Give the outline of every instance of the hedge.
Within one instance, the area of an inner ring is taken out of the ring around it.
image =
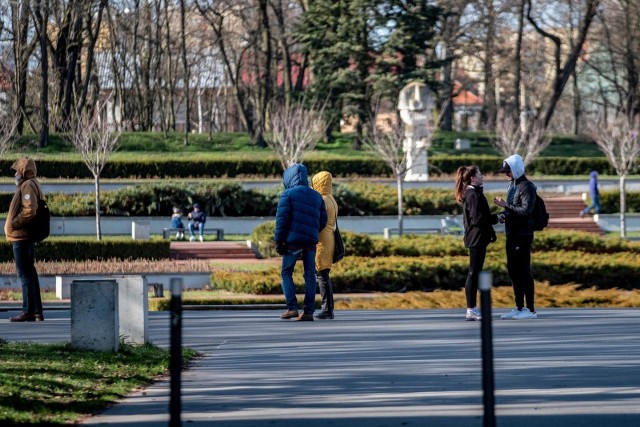
[[[282,176],[282,169],[280,163],[271,153],[265,153],[264,157],[257,159],[234,155],[216,159],[170,159],[136,159],[133,154],[129,160],[112,160],[107,163],[101,174],[101,178],[182,178],[205,177],[211,178],[266,177]],[[317,158],[311,157],[303,161],[311,174],[324,170],[330,170],[335,177],[388,177],[393,175],[384,161],[378,158]],[[593,170],[597,170],[602,174],[615,175],[615,171],[604,157],[542,157],[533,161],[527,168],[528,174],[559,175],[586,175]],[[485,171],[494,171],[501,165],[503,158],[498,156],[478,155],[446,156],[429,156],[429,169],[431,175],[452,174],[462,164],[475,164]],[[45,158],[37,160],[38,176],[49,178],[92,178],[92,175],[82,160],[66,159],[50,159]],[[13,160],[0,160],[0,169],[9,170]]]
[[[468,271],[468,256],[374,257],[359,257],[351,256],[332,266],[331,277],[335,292],[400,292],[414,290],[428,291],[437,289],[448,290],[458,290],[463,288]],[[640,286],[640,264],[636,253],[588,254],[581,252],[537,252],[532,258],[532,271],[536,281],[547,281],[553,285],[576,283],[584,287],[636,289]],[[275,267],[271,270],[256,272],[241,272],[215,271],[211,277],[212,288],[240,293],[272,294],[281,292],[281,280],[279,268]],[[504,254],[494,253],[488,254],[485,264],[485,269],[492,271],[495,286],[508,286],[510,283],[507,275]],[[304,292],[304,282],[302,276],[302,268],[298,268],[293,277],[297,292]]]
[[[209,216],[257,216],[274,217],[282,187],[277,185],[267,189],[245,189],[240,183],[223,181],[219,182],[197,181],[191,184],[171,182],[164,183],[144,184],[101,192],[101,207],[104,216],[171,216],[173,206],[182,207],[185,211],[195,202],[200,202]],[[338,204],[340,216],[397,215],[397,200],[396,189],[391,186],[363,181],[358,181],[350,183],[334,185],[333,194]],[[410,188],[404,191],[404,214],[409,215],[460,215],[461,209],[454,199],[453,193],[450,189]],[[93,193],[66,194],[62,193],[49,193],[47,198],[53,216],[95,216],[95,197]],[[619,211],[619,192],[602,192],[602,213],[614,213]],[[640,192],[628,192],[626,196],[628,213],[640,212]],[[14,193],[0,193],[0,205],[7,209]],[[487,193],[487,197],[491,198],[494,193]],[[492,208],[497,211],[497,207],[492,204]]]

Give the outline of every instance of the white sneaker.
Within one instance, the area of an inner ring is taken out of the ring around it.
[[[190,238],[190,242],[196,241],[195,240],[195,236],[191,236]]]
[[[184,233],[182,232],[180,232],[179,240],[184,240]]]
[[[180,232],[177,232],[176,235],[176,239],[179,240],[180,238]]]
[[[480,311],[476,308],[472,309],[467,309],[466,316],[466,320],[469,321],[473,321],[480,320],[482,319]]]
[[[201,234],[199,237],[199,241],[202,242],[204,241],[203,237]]]
[[[516,320],[525,319],[535,319],[537,318],[537,314],[536,312],[532,312],[527,308],[523,308],[521,312],[512,318]]]
[[[516,308],[514,308],[508,313],[501,316],[501,319],[513,319],[522,312]]]

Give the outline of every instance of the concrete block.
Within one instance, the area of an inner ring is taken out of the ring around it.
[[[139,345],[144,344],[148,342],[148,283],[145,276],[140,276],[130,275],[128,276],[111,276],[117,281],[118,287],[118,308],[119,336],[125,343]]]
[[[119,348],[118,290],[118,284],[116,280],[110,279],[95,279],[93,280],[74,280],[71,284],[71,345],[76,348],[101,351],[109,351],[116,352]]]
[[[56,297],[59,299],[70,299],[71,295],[71,282],[75,279],[70,276],[56,276],[55,281]]]
[[[147,221],[134,221],[130,224],[132,224],[132,239],[137,240],[150,240],[150,223]]]

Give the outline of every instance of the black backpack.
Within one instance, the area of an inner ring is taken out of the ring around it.
[[[548,226],[549,216],[546,206],[543,200],[540,196],[536,194],[536,199],[533,210],[531,215],[533,222],[533,231],[540,231]]]
[[[49,236],[50,232],[50,211],[46,200],[38,199],[38,207],[35,216],[29,223],[29,236],[32,241],[37,242],[41,242]]]

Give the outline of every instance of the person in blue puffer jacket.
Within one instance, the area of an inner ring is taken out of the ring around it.
[[[327,225],[327,213],[322,196],[308,185],[308,172],[306,166],[296,162],[284,171],[283,182],[285,189],[281,195],[277,207],[274,237],[277,253],[283,256],[281,271],[282,280],[281,284],[286,301],[287,310],[279,316],[283,319],[293,319],[304,321],[314,321],[316,285],[315,255],[320,231]],[[298,311],[298,305],[293,278],[293,273],[296,262],[300,257],[303,261],[305,286],[304,310],[300,315]]]

